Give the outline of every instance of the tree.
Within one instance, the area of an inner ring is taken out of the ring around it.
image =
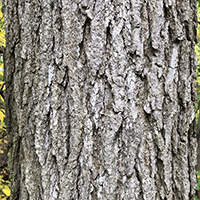
[[[6,113],[6,124],[9,137],[10,151],[10,164],[12,180],[12,188],[11,200],[23,200],[104,199],[159,200],[170,199],[177,200],[181,199],[188,200],[194,198],[196,185],[196,163],[197,141],[194,129],[195,120],[194,103],[196,99],[195,82],[196,56],[194,50],[196,39],[196,1],[165,1],[161,0],[141,1],[85,1],[54,0],[38,1],[21,0],[19,1],[3,0],[6,34],[6,49],[4,53],[6,91],[5,95]]]

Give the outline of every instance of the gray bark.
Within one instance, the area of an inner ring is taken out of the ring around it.
[[[3,7],[6,23],[6,31],[5,72],[6,92],[5,96],[6,108],[6,120],[7,128],[10,139],[10,166],[12,173],[12,191],[11,200],[83,200],[87,199],[96,200],[164,200],[168,199],[179,200],[188,200],[194,198],[196,185],[196,163],[197,141],[194,129],[194,102],[196,98],[195,83],[196,58],[194,48],[196,37],[196,1],[166,0],[73,0],[3,0]]]

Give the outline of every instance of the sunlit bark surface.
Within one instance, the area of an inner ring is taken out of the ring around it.
[[[12,173],[12,193],[11,200],[132,200],[189,200],[194,198],[196,183],[196,173],[195,175],[197,143],[194,131],[195,72],[196,58],[194,51],[194,47],[196,36],[196,0],[165,0],[34,0],[3,0],[3,10],[5,15],[7,48],[4,54],[5,59],[6,105],[6,124],[10,140],[10,166]]]

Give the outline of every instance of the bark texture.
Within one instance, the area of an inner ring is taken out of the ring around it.
[[[195,83],[196,58],[194,50],[196,35],[196,0],[37,0],[3,0],[3,7],[6,23],[6,33],[7,47],[5,52],[6,112],[6,121],[10,142],[10,166],[12,173],[12,191],[11,200],[149,200],[188,200],[194,198],[196,183],[196,163],[197,141],[194,129],[194,102],[196,98]]]

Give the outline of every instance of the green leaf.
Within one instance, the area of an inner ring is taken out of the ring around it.
[[[5,185],[3,189],[2,190],[5,195],[9,197],[10,195],[10,188],[9,187]]]

